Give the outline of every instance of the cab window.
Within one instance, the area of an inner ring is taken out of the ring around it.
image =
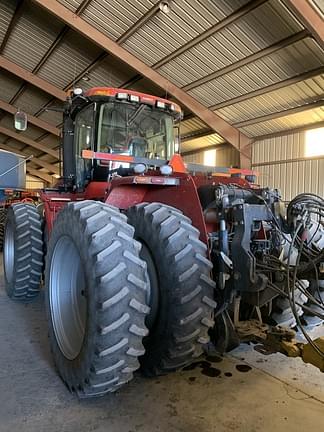
[[[87,180],[89,180],[91,175],[91,160],[83,159],[82,156],[82,150],[93,150],[93,141],[95,126],[95,104],[92,104],[82,110],[76,117],[75,124],[75,134],[76,166],[76,179],[77,187],[83,187]]]

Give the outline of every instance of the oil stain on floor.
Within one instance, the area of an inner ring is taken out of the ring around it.
[[[213,378],[220,377],[222,372],[221,369],[214,367],[211,363],[221,363],[223,359],[221,356],[213,355],[206,356],[206,360],[200,360],[192,363],[181,370],[186,371],[192,371],[198,368],[201,370],[201,374]],[[249,365],[243,364],[239,364],[235,366],[237,371],[244,373],[248,372],[253,369]],[[231,377],[234,375],[230,372],[225,372],[224,375],[226,377]],[[189,377],[189,382],[194,382],[196,379],[196,377]]]

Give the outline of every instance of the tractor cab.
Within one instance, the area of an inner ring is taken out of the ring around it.
[[[129,162],[123,162],[123,156],[130,156],[148,159],[158,159],[169,160],[178,149],[178,138],[175,132],[175,123],[181,118],[181,110],[179,106],[166,100],[134,91],[103,87],[90,89],[84,94],[77,88],[67,105],[64,116],[63,148],[64,156],[64,178],[70,182],[76,190],[83,190],[90,181],[106,181],[112,174],[127,175],[131,169]],[[102,154],[111,154],[121,156],[120,160],[111,161],[96,159],[87,159],[83,157],[84,151],[90,151]]]

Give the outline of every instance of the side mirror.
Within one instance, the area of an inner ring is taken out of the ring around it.
[[[21,131],[25,131],[27,128],[28,121],[27,119],[27,115],[25,112],[21,111],[18,109],[14,116],[14,125],[15,129]]]

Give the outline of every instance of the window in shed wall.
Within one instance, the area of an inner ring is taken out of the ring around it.
[[[204,151],[204,160],[203,164],[207,166],[216,166],[216,149],[211,149],[213,150],[208,150]]]
[[[311,157],[320,156],[324,155],[324,128],[322,127],[323,128],[318,128],[306,131],[305,134],[305,157]]]

